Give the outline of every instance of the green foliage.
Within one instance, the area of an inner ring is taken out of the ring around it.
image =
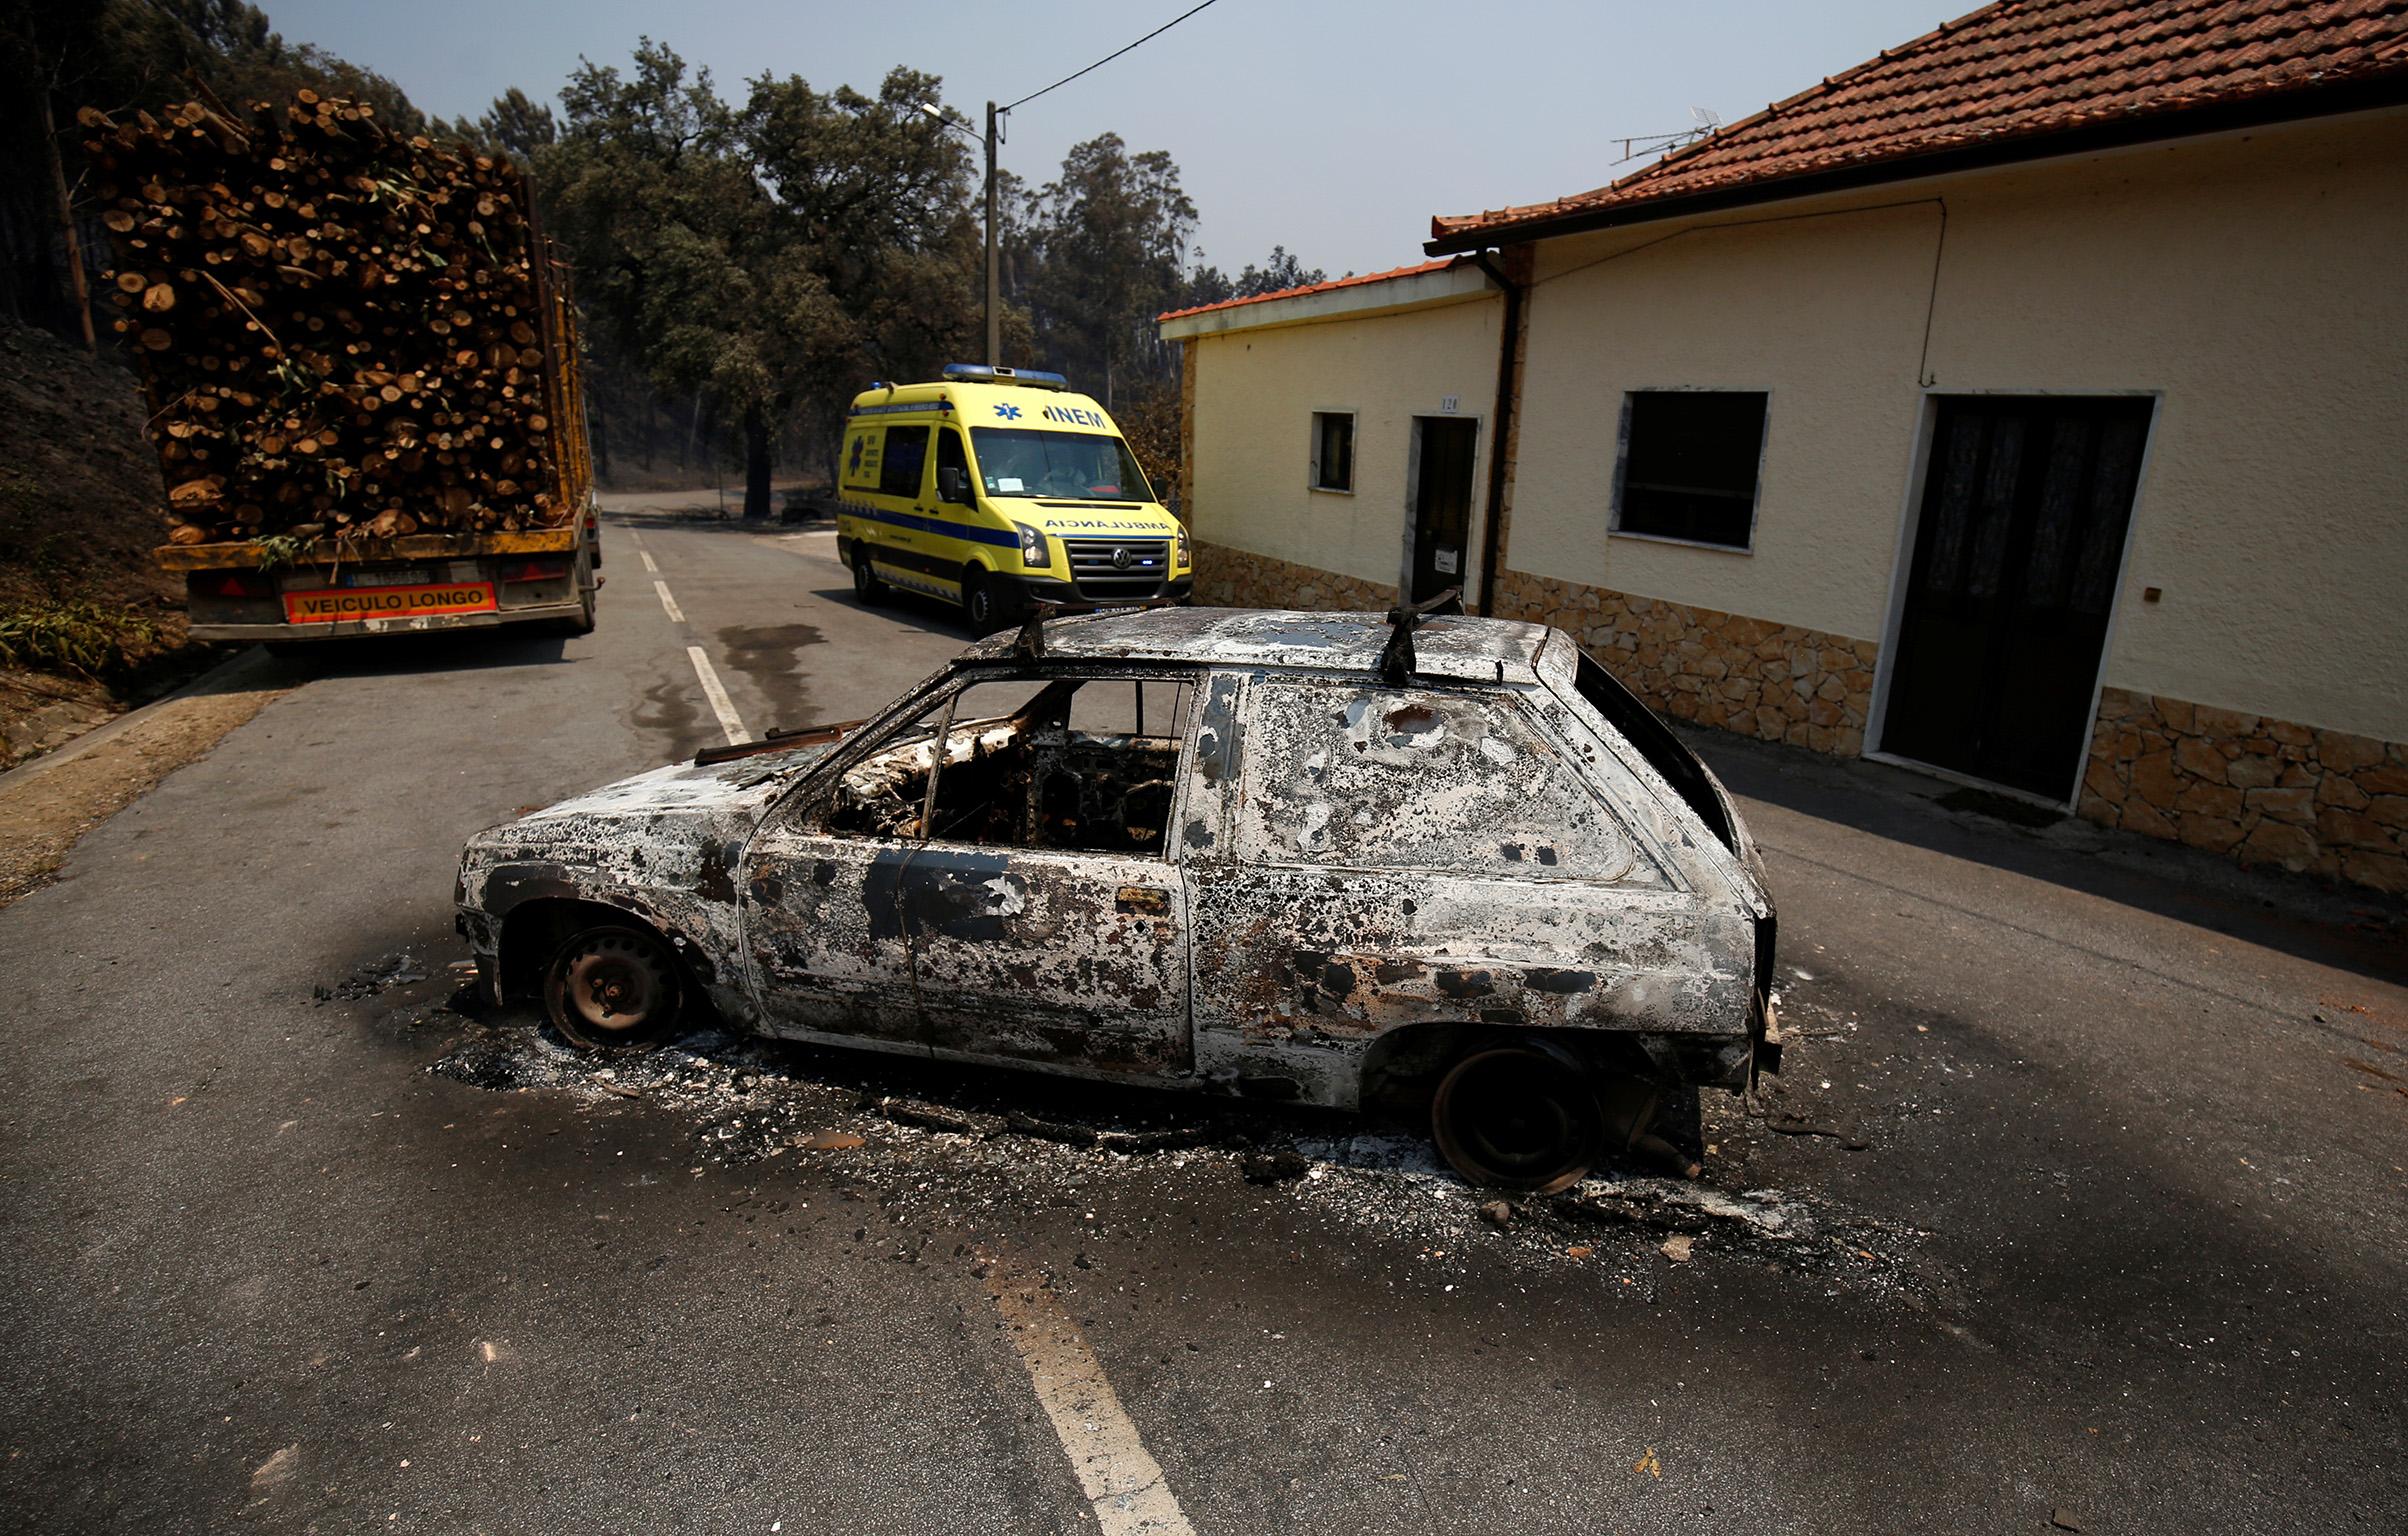
[[[639,358],[662,390],[706,395],[724,416],[743,421],[748,446],[747,516],[767,514],[768,429],[802,403],[833,410],[875,369],[899,359],[930,367],[940,346],[973,328],[976,240],[968,219],[967,156],[917,106],[935,96],[938,82],[908,69],[891,72],[874,99],[845,87],[823,94],[797,76],[756,78],[740,106],[721,99],[707,71],[691,74],[675,51],[646,39],[637,48],[633,74],[584,62],[561,93],[565,119],[559,138],[535,158],[553,229],[576,257],[583,303],[616,348]]]
[[[251,546],[258,556],[258,568],[263,574],[300,562],[314,540],[287,534],[262,536],[251,541]]]
[[[1197,214],[1180,186],[1176,164],[1162,150],[1131,154],[1118,134],[1108,133],[1071,148],[1058,179],[1026,199],[1018,231],[1027,296],[1038,346],[1050,365],[1070,374],[1075,385],[1110,400],[1123,383],[1168,378],[1172,354],[1160,342],[1153,326],[1155,315],[1175,306],[1185,290],[1182,267]]]
[[[0,664],[97,676],[125,670],[156,644],[159,634],[154,621],[135,607],[86,599],[62,599],[43,597],[0,609]]]
[[[532,162],[540,152],[558,140],[558,122],[551,108],[535,101],[515,85],[494,100],[490,108],[475,120],[463,117],[444,127],[447,133],[486,154],[511,156],[523,164]]]

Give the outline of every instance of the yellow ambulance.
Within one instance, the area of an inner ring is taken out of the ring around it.
[[[1033,598],[1084,605],[1187,599],[1193,583],[1187,532],[1160,503],[1107,413],[1091,398],[1070,392],[1062,375],[1000,366],[952,363],[933,384],[876,384],[856,397],[848,414],[837,487],[839,550],[863,602],[878,603],[894,587],[957,602],[981,634],[1018,620]]]

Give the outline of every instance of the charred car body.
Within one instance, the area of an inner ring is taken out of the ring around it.
[[[692,1007],[766,1035],[1333,1106],[1426,1108],[1441,1150],[1473,1180],[1541,1190],[1570,1183],[1598,1156],[1646,1139],[1660,1090],[1686,1085],[1742,1086],[1777,1063],[1769,1000],[1774,921],[1759,862],[1730,799],[1691,751],[1559,630],[1474,618],[1161,609],[1060,619],[975,645],[876,719],[716,749],[479,833],[461,859],[460,922],[492,997],[540,996],[561,1033],[584,1045],[654,1037]]]

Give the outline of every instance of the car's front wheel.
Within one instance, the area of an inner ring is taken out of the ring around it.
[[[982,637],[992,634],[1004,627],[1001,602],[996,591],[996,582],[977,567],[970,567],[964,571],[961,583],[961,603],[970,627],[975,634]]]
[[[1441,1079],[1431,1103],[1433,1139],[1449,1163],[1468,1183],[1545,1194],[1565,1189],[1585,1175],[1604,1149],[1605,1115],[1593,1084],[1579,1066],[1553,1053],[1525,1045],[1497,1045],[1475,1049],[1458,1060]]]
[[[555,953],[545,972],[544,996],[548,1018],[565,1040],[579,1048],[595,1050],[629,1049],[656,1043],[673,1028],[683,1007],[683,983],[676,960],[659,936],[630,924],[604,924],[575,933]]]

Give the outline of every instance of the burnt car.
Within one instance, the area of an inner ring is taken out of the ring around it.
[[[1601,1156],[1647,1144],[1661,1094],[1700,1085],[1738,1089],[1778,1063],[1769,997],[1775,921],[1761,866],[1731,799],[1694,754],[1562,631],[1480,618],[1166,608],[1059,618],[977,643],[874,719],[714,749],[479,833],[461,858],[458,919],[492,1000],[538,996],[561,1036],[595,1048],[644,1042],[705,1010],[732,1027],[790,1039],[1315,1105],[1426,1114],[1439,1149],[1471,1181],[1539,1191],[1569,1185]]]

